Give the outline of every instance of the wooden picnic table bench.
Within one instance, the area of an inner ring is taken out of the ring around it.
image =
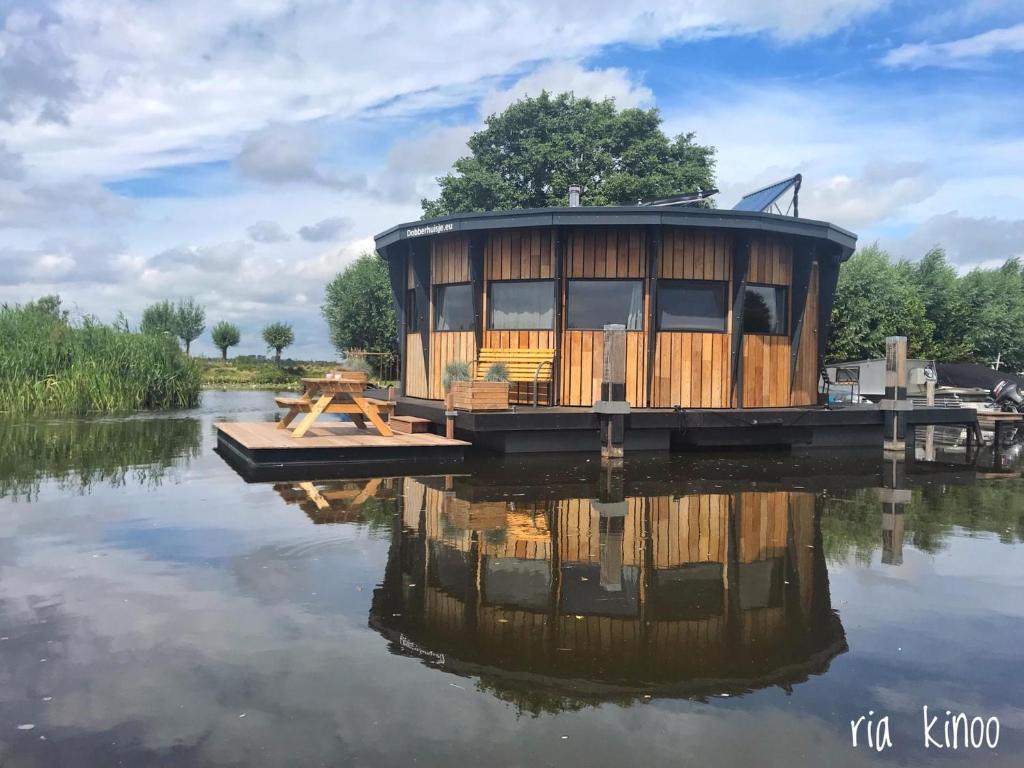
[[[366,429],[366,421],[370,422],[382,436],[392,436],[393,432],[380,416],[377,401],[363,396],[365,382],[333,378],[303,378],[304,392],[299,398],[281,397],[275,399],[277,406],[289,409],[277,425],[277,429],[287,429],[293,420],[301,413],[305,415],[292,433],[292,437],[302,437],[313,425],[322,413],[342,413],[348,415],[359,429]]]

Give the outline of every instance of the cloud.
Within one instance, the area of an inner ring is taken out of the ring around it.
[[[890,67],[920,68],[929,66],[942,67],[959,67],[975,65],[981,61],[1000,53],[1017,53],[1024,52],[1024,23],[1008,27],[994,29],[968,37],[939,43],[926,42],[905,44],[889,51],[882,59],[882,63]]]
[[[874,160],[866,164],[857,176],[836,175],[823,179],[812,179],[810,184],[801,190],[801,199],[806,208],[828,212],[828,218],[849,227],[858,227],[875,223],[908,206],[926,199],[938,189],[939,182],[930,175],[925,164],[918,162],[906,162]]]
[[[269,244],[285,242],[291,239],[289,235],[285,232],[277,222],[266,220],[261,220],[249,226],[246,231],[251,240],[260,243]]]
[[[322,220],[314,224],[303,226],[298,230],[298,234],[304,241],[316,243],[328,241],[336,239],[341,232],[350,226],[349,220],[343,217],[330,217]]]
[[[543,89],[553,93],[572,92],[578,97],[587,97],[595,99],[613,98],[619,108],[648,106],[653,103],[653,92],[648,88],[633,81],[630,72],[624,68],[586,69],[577,62],[554,62],[540,67],[504,89],[492,91],[481,100],[480,110],[483,117],[500,112],[514,102],[526,96],[538,96]]]
[[[73,63],[60,42],[61,32],[58,21],[40,12],[16,9],[8,14],[0,31],[0,110],[0,120],[10,122],[22,117],[40,122],[67,123],[72,100],[80,94],[72,73]]]
[[[25,177],[25,170],[22,156],[8,149],[5,142],[0,141],[0,180],[19,181]]]
[[[151,258],[148,263],[149,267],[164,270],[176,268],[192,268],[205,272],[216,272],[233,271],[240,267],[245,259],[253,253],[253,245],[246,241],[234,241],[207,246],[182,245],[164,251]]]
[[[902,257],[913,259],[919,258],[933,247],[941,246],[953,263],[963,267],[972,267],[980,264],[991,265],[1000,264],[1013,257],[1024,257],[1024,220],[1001,219],[994,217],[978,217],[961,215],[957,210],[930,217],[905,239],[883,242],[886,246]]]
[[[117,240],[71,241],[57,238],[47,240],[32,248],[0,248],[0,285],[22,285],[32,286],[35,293],[42,292],[34,290],[36,286],[67,285],[94,283],[114,284],[119,281],[121,276],[117,266],[118,260],[124,256],[125,246]]]
[[[235,161],[235,167],[244,175],[259,181],[271,184],[296,183],[304,182],[318,184],[341,190],[352,189],[362,189],[367,185],[363,176],[343,178],[322,170],[318,166],[321,151],[320,142],[314,133],[306,126],[275,123],[248,135]]]

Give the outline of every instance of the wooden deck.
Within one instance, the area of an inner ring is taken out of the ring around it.
[[[384,473],[438,471],[460,465],[468,442],[448,439],[432,433],[381,435],[369,430],[360,430],[350,422],[318,422],[302,438],[296,438],[286,431],[277,429],[275,422],[217,422],[218,451],[248,479],[262,479],[359,476],[371,471]]]

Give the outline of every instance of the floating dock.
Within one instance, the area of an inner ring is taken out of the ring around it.
[[[218,435],[218,451],[247,479],[283,479],[312,472],[324,477],[353,477],[376,473],[400,472],[432,473],[457,467],[462,463],[467,442],[445,438],[428,432],[413,434],[398,433],[387,437],[356,427],[352,422],[320,422],[300,438],[295,438],[286,430],[278,429],[276,422],[218,422],[214,424]]]

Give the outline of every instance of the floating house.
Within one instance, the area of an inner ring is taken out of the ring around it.
[[[592,408],[602,397],[605,326],[616,324],[625,328],[625,382],[620,398],[628,405],[624,441],[627,450],[667,450],[676,445],[880,445],[883,418],[879,411],[836,413],[819,407],[819,385],[839,267],[854,252],[856,235],[833,224],[774,213],[781,192],[798,187],[798,176],[746,196],[734,210],[695,207],[691,198],[624,207],[572,207],[462,214],[398,225],[376,236],[376,248],[387,262],[397,314],[401,365],[400,396],[395,413],[445,424],[444,368],[455,361],[470,363],[478,379],[493,360],[507,361],[514,375],[510,393],[511,412],[458,412],[455,435],[482,447],[505,452],[598,450],[600,421]]]
[[[552,350],[552,365],[544,375],[544,402],[549,405],[587,407],[600,398],[603,326],[624,324],[627,334],[626,398],[633,408],[734,408],[803,406],[817,404],[818,379],[839,265],[852,254],[857,236],[832,224],[758,212],[680,207],[636,206],[505,211],[462,215],[399,225],[376,237],[377,248],[389,264],[399,320],[403,394],[408,397],[443,400],[442,371],[450,361],[474,361],[483,348]]]

